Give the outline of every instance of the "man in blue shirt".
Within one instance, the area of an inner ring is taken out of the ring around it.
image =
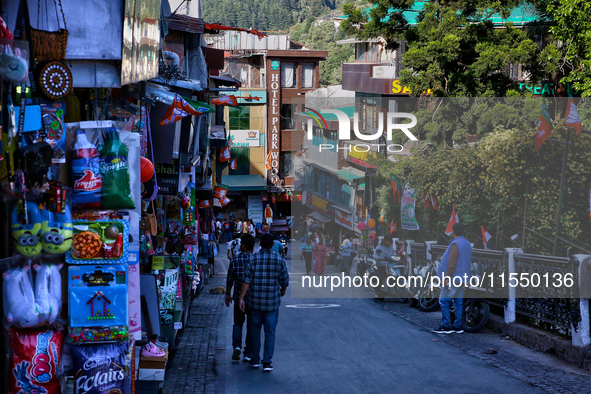
[[[443,279],[441,287],[440,300],[439,298],[442,314],[441,325],[433,330],[434,333],[463,333],[462,323],[463,301],[464,290],[467,284],[464,281],[464,275],[471,276],[471,266],[472,248],[470,243],[464,238],[465,226],[460,223],[455,223],[452,228],[452,241],[445,252],[438,267],[437,275]],[[455,321],[450,323],[450,306],[453,304],[455,311]]]
[[[250,346],[251,366],[257,369],[260,365],[261,328],[264,324],[265,330],[265,339],[262,363],[264,372],[269,372],[273,370],[271,363],[274,351],[276,326],[278,321],[278,311],[281,302],[280,298],[284,296],[289,285],[289,276],[284,258],[272,252],[273,242],[273,236],[267,233],[261,237],[260,245],[262,250],[254,254],[242,280],[242,290],[240,296],[240,309],[246,310],[245,296],[248,290],[248,305],[250,309],[251,328],[252,332]]]

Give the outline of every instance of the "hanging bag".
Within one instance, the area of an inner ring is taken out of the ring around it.
[[[67,27],[62,5],[61,0],[53,0],[56,10],[56,16],[58,24],[58,31],[51,32],[32,28],[30,29],[31,41],[31,48],[32,58],[34,59],[39,63],[49,61],[63,61],[65,57],[69,34]],[[57,14],[58,4],[60,9],[64,28],[61,27],[58,12]],[[38,21],[37,25],[39,28],[39,20],[41,5],[41,0],[38,0]]]
[[[154,206],[153,199],[151,202],[152,212],[151,214],[147,214],[146,217],[146,231],[149,231],[152,236],[156,236],[158,233],[156,212]]]

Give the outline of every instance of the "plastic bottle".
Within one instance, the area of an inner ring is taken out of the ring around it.
[[[103,209],[134,209],[135,207],[131,194],[128,155],[128,147],[119,139],[119,132],[114,128],[107,128],[104,135],[104,142],[100,149],[100,168],[103,179],[102,199],[101,201]]]
[[[74,151],[71,174],[73,185],[73,195],[72,199],[75,209],[101,209],[101,204],[102,178],[100,172],[98,151],[95,145],[88,140],[85,132],[78,129],[74,147]]]

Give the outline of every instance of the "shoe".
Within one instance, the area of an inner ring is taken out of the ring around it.
[[[453,332],[449,327],[440,326],[432,330],[433,333],[445,334],[449,334]]]
[[[259,363],[252,363],[249,365],[253,368],[258,368],[262,365]]]
[[[233,352],[231,360],[235,362],[241,361],[240,360],[241,349],[238,347],[236,347]]]
[[[141,355],[142,357],[151,358],[158,358],[163,357],[167,354],[166,353],[165,351],[159,348],[152,342],[148,342],[142,349],[141,351]]]
[[[464,333],[464,330],[461,328],[452,328],[452,330],[450,330],[454,333],[458,333],[459,334]]]
[[[271,363],[263,363],[263,372],[269,372],[273,371],[273,367],[272,367]]]
[[[243,362],[249,362],[251,361],[251,357],[246,355],[243,355]]]

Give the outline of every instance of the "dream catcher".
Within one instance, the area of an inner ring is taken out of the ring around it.
[[[46,64],[41,70],[39,78],[40,86],[43,93],[49,98],[55,101],[65,98],[71,91],[73,87],[73,80],[72,75],[68,67],[62,62],[53,61]]]

